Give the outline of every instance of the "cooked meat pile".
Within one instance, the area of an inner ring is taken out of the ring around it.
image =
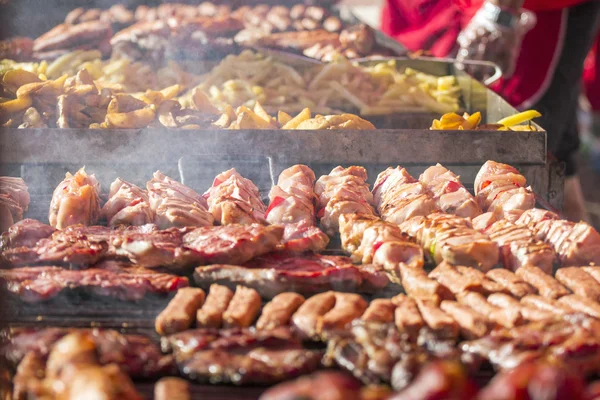
[[[28,209],[30,199],[28,189],[23,179],[10,177],[0,177],[0,230],[5,231],[15,223],[23,219],[23,215]]]

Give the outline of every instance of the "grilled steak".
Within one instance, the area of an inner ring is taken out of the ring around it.
[[[1,237],[0,249],[3,250],[10,248],[25,247],[34,247],[39,240],[50,237],[55,230],[55,229],[50,226],[33,219],[26,219],[16,223],[9,228],[8,231],[4,232]]]
[[[278,294],[289,291],[293,291],[306,295],[323,292],[328,290],[349,291],[363,291],[370,292],[386,287],[389,281],[383,272],[374,267],[353,265],[349,258],[337,256],[329,256],[314,254],[298,255],[287,253],[274,253],[256,258],[240,267],[232,265],[213,265],[195,268],[194,281],[202,288],[206,288],[214,282],[225,285],[233,289],[236,285],[242,285],[258,290],[264,298],[272,298]]]
[[[157,272],[137,267],[124,267],[116,263],[107,263],[87,270],[69,270],[53,266],[25,267],[9,270],[0,270],[0,281],[3,291],[18,295],[20,300],[27,302],[38,302],[47,300],[64,291],[76,289],[83,290],[97,295],[130,301],[142,300],[147,294],[166,295],[188,285],[187,278]]]
[[[302,349],[301,343],[291,332],[289,328],[281,328],[265,331],[258,331],[251,328],[217,329],[199,329],[184,332],[163,338],[163,350],[173,352],[181,373],[188,378],[200,382],[246,384],[269,384],[292,378],[314,371],[320,364],[321,352]]]

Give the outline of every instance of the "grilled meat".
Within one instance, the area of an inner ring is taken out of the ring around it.
[[[216,222],[222,225],[239,224],[266,223],[265,217],[266,207],[261,199],[259,191],[253,182],[243,177],[235,170],[235,169],[231,169],[220,174],[215,177],[212,187],[205,193],[209,208]]]
[[[391,299],[373,299],[369,304],[369,305],[361,317],[363,321],[371,322],[386,323],[394,322],[394,319],[396,307]]]
[[[425,185],[428,190],[433,193],[435,199],[440,210],[446,213],[453,214],[467,218],[474,218],[481,214],[481,209],[474,198],[462,184],[457,176],[439,163],[435,166],[429,167],[419,178],[420,182]]]
[[[454,295],[458,295],[464,292],[469,291],[485,294],[507,291],[504,286],[490,279],[482,272],[473,268],[461,266],[454,266],[445,262],[441,262],[429,275],[429,277],[435,279],[441,284],[448,288]]]
[[[600,319],[600,304],[596,301],[589,298],[574,294],[565,296],[557,300],[558,304],[568,309],[586,314],[596,319]]]
[[[197,227],[213,225],[214,220],[211,214],[207,210],[207,205],[206,200],[192,189],[166,176],[159,171],[154,173],[153,179],[147,182],[147,187],[149,198],[150,207],[155,215],[155,222],[162,230],[171,227]]]
[[[292,316],[305,301],[304,297],[296,293],[290,292],[287,292],[276,295],[269,303],[267,303],[263,308],[256,325],[257,329],[262,329],[267,330],[276,328],[280,326],[285,326],[289,324]]]
[[[522,316],[524,320],[533,322],[536,321],[542,321],[554,318],[556,316],[552,312],[538,308],[534,306],[520,303],[517,299],[509,295],[502,293],[494,293],[489,296],[487,300],[491,304],[500,308],[517,310]]]
[[[534,294],[537,290],[511,271],[504,269],[494,269],[487,272],[486,277],[501,285],[508,293],[517,298],[521,298],[529,294]]]
[[[15,223],[23,219],[23,210],[20,206],[17,201],[8,195],[0,194],[0,230],[5,231],[11,226]]]
[[[111,184],[108,202],[102,207],[101,214],[108,222],[109,226],[126,225],[132,225],[136,226],[148,224],[153,222],[154,216],[150,206],[147,192],[134,185],[119,178],[118,178]]]
[[[573,294],[588,298],[595,302],[600,301],[600,283],[596,281],[593,277],[580,267],[569,267],[560,269],[555,273],[555,278],[573,292]]]
[[[325,249],[329,242],[329,237],[320,229],[316,226],[307,222],[299,222],[301,223],[287,224],[284,225],[285,228],[282,240],[282,248],[285,250],[298,253],[308,251],[317,253]]]
[[[485,336],[493,327],[489,320],[469,306],[453,301],[444,300],[440,305],[440,309],[453,319],[458,326],[462,337],[469,339],[479,338]]]
[[[409,340],[416,342],[417,339],[421,330],[425,325],[425,323],[415,300],[411,297],[400,294],[391,299],[393,305],[396,306],[394,317],[395,324],[399,332],[408,335]]]
[[[205,298],[205,294],[203,290],[198,288],[182,288],[177,291],[175,296],[169,303],[165,309],[156,317],[155,326],[156,331],[162,335],[170,334],[182,331],[191,327],[195,320],[197,312],[204,302]]]
[[[315,184],[315,193],[318,198],[318,206],[319,210],[318,215],[322,226],[326,233],[333,235],[339,230],[339,219],[341,215],[353,213],[362,213],[366,215],[374,215],[373,207],[371,206],[373,198],[368,186],[367,179],[367,172],[363,167],[353,166],[346,168],[339,166],[331,171],[329,175],[325,175],[320,177]]]
[[[223,321],[223,314],[227,309],[234,295],[232,291],[226,287],[216,284],[212,284],[206,301],[202,307],[197,312],[197,326],[203,328],[220,328]]]
[[[253,329],[243,329],[235,328],[218,330],[202,329],[183,332],[163,339],[163,349],[169,349],[174,352],[180,372],[189,379],[200,382],[244,384],[271,384],[314,371],[320,364],[321,352],[306,350],[301,347],[301,342],[293,336],[289,329],[284,328],[257,331]]]
[[[472,228],[470,220],[464,218],[441,213],[435,213],[425,217],[417,217],[406,221],[400,225],[400,229],[416,239],[426,251],[430,252],[432,258],[438,264],[444,260],[452,264],[471,266],[486,271],[490,269],[498,262],[499,254],[498,245],[490,240],[488,236]]]
[[[137,267],[124,267],[111,263],[85,270],[69,270],[53,266],[23,267],[10,270],[0,270],[0,283],[4,291],[20,296],[20,300],[27,302],[38,302],[48,300],[64,291],[73,290],[81,290],[98,295],[129,301],[141,300],[149,293],[159,295],[166,295],[188,285],[187,278],[157,272]]]
[[[547,274],[538,267],[530,265],[527,265],[520,268],[516,271],[516,275],[529,284],[534,287],[541,296],[551,299],[555,299],[561,297],[570,293],[568,289],[567,289],[555,279],[551,276]]]
[[[416,299],[422,299],[433,300],[436,304],[443,300],[453,300],[454,298],[451,291],[445,286],[433,279],[429,278],[427,272],[420,268],[413,268],[405,266],[401,263],[400,267],[401,277],[401,283],[406,294]]]
[[[225,328],[242,327],[248,327],[253,323],[259,312],[261,307],[261,298],[259,293],[253,289],[242,286],[237,286],[235,293],[223,315],[223,324]]]
[[[557,300],[536,295],[527,295],[520,300],[521,304],[527,306],[551,313],[555,316],[561,316],[566,315],[572,313],[576,311],[567,305],[563,303],[559,303]]]
[[[237,285],[243,285],[258,290],[264,298],[272,298],[278,294],[289,291],[293,291],[306,295],[318,293],[329,290],[373,292],[388,285],[389,281],[383,272],[375,267],[366,265],[356,266],[346,257],[313,254],[297,255],[290,253],[274,253],[256,258],[240,267],[232,265],[222,265],[218,264],[197,268],[194,274],[195,282],[201,287],[205,288],[214,282],[222,284],[233,288]]]
[[[425,216],[439,209],[433,195],[426,187],[411,176],[405,169],[400,167],[392,168],[390,167],[378,175],[373,190],[374,202],[380,215],[384,220],[395,224],[399,224],[412,218],[418,216]]]
[[[33,247],[37,244],[39,240],[47,238],[51,236],[55,230],[55,229],[50,226],[33,219],[25,219],[14,224],[5,232],[1,236],[0,250],[22,247]]]
[[[459,327],[455,320],[448,315],[441,309],[438,306],[435,301],[426,299],[416,299],[416,303],[422,318],[425,323],[429,328],[433,332],[439,337],[451,339],[457,338]]]
[[[55,228],[60,229],[76,224],[91,225],[97,222],[100,214],[100,185],[94,175],[88,175],[82,167],[74,176],[67,172],[65,179],[57,187],[53,193],[50,209],[49,216],[50,225]]]
[[[348,293],[343,293],[335,292],[335,306],[321,317],[317,319],[316,332],[323,338],[329,337],[337,331],[343,331],[354,319],[358,319],[366,309],[368,304],[362,297],[356,294]]]
[[[27,186],[22,178],[10,177],[2,176],[0,179],[0,194],[9,196],[16,201],[21,209],[25,212],[27,212],[30,201],[30,197]]]
[[[523,212],[519,218],[516,222],[516,224],[521,225],[527,225],[536,224],[545,220],[558,220],[559,216],[553,212],[546,210],[537,208],[533,208]]]
[[[499,308],[488,302],[484,296],[479,293],[471,292],[465,292],[458,296],[458,300],[460,303],[470,307],[483,315],[490,321],[494,323],[507,328],[511,328],[522,323],[523,319],[519,311],[517,310],[503,308]]]
[[[190,386],[189,382],[183,379],[175,377],[165,377],[167,378],[162,378],[154,385],[154,400],[191,400]]]
[[[304,302],[294,314],[292,317],[292,323],[295,329],[299,332],[306,338],[317,338],[321,332],[318,330],[319,322],[323,316],[335,306],[336,299],[335,292],[330,291],[313,296]]]
[[[359,381],[348,375],[340,372],[328,371],[324,371],[301,377],[294,381],[283,383],[271,388],[261,395],[260,400],[289,400],[301,398],[307,400],[361,400],[362,398],[360,391],[361,385]]]
[[[516,169],[508,165],[495,162],[490,160],[485,163],[478,173],[475,179],[475,194],[482,210],[495,213],[499,219],[507,219],[512,222],[516,221],[524,211],[531,209],[535,206],[535,195],[527,188],[525,188],[526,180]]]

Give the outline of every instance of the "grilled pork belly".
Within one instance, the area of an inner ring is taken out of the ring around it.
[[[75,175],[67,173],[65,179],[57,187],[53,193],[49,214],[50,225],[55,228],[60,229],[77,224],[92,225],[97,222],[100,215],[100,185],[94,175],[88,175],[82,167]]]
[[[425,216],[439,209],[432,193],[420,182],[415,179],[403,168],[398,167],[394,168],[390,167],[378,175],[373,190],[374,202],[380,215],[385,221],[398,224],[417,216]]]
[[[520,267],[527,264],[535,265],[548,274],[552,274],[553,266],[557,260],[556,254],[550,245],[536,238],[532,230],[526,226],[514,224],[506,220],[501,220],[492,224],[485,232],[489,235],[490,239],[497,243],[500,249],[500,260],[503,264],[505,268],[515,271]]]
[[[267,209],[262,200],[258,189],[253,182],[243,177],[234,169],[231,169],[216,176],[212,186],[204,195],[207,200],[209,206],[209,210],[216,222],[222,225],[239,224],[266,223],[265,214]]]
[[[126,225],[132,225],[136,226],[148,224],[153,222],[154,216],[149,204],[148,193],[137,186],[118,178],[111,184],[109,198],[103,207],[100,213],[107,219],[109,226]]]
[[[498,262],[499,256],[498,245],[485,234],[472,228],[471,224],[469,219],[441,213],[433,213],[426,217],[415,217],[401,224],[400,229],[416,239],[425,251],[429,251],[432,258],[438,264],[444,260],[452,264],[475,267],[485,271],[489,270]]]
[[[435,166],[430,167],[423,172],[419,178],[420,182],[425,185],[428,190],[433,193],[434,198],[438,206],[443,212],[456,215],[467,218],[474,218],[481,214],[481,209],[474,198],[463,185],[455,174],[444,167],[440,163]]]
[[[506,164],[499,163],[490,160],[485,163],[478,173],[475,179],[475,192],[477,200],[482,210],[495,213],[499,219],[507,219],[512,222],[516,221],[524,211],[531,209],[535,206],[535,195],[527,188],[525,188],[526,180],[516,169]]]
[[[147,182],[147,186],[150,207],[155,216],[155,223],[162,229],[173,227],[184,227],[188,226],[195,227],[208,226],[213,225],[214,220],[212,215],[207,210],[207,205],[206,200],[192,189],[171,178],[166,176],[159,171],[153,174],[153,179]]]
[[[339,166],[331,171],[329,175],[320,176],[315,185],[315,192],[318,197],[318,206],[321,225],[327,234],[333,235],[339,230],[339,219],[342,214],[361,213],[368,215],[375,215],[372,205],[373,198],[367,182],[367,172],[363,167],[353,166],[346,168]]]

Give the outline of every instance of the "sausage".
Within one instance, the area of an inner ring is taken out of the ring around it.
[[[223,314],[227,309],[230,302],[234,294],[230,289],[224,286],[216,284],[212,284],[210,287],[209,293],[203,306],[197,313],[197,327],[216,328],[220,328],[223,320]]]
[[[501,285],[514,297],[521,298],[529,294],[535,294],[536,290],[530,285],[510,270],[500,268],[491,270],[486,273],[487,277]]]
[[[254,289],[237,285],[236,291],[223,315],[223,324],[225,328],[238,327],[249,327],[255,319],[260,310],[261,304],[261,298],[259,293]]]
[[[589,298],[578,295],[569,295],[560,298],[557,302],[560,304],[572,309],[582,312],[596,319],[600,319],[600,304],[593,300]]]
[[[478,293],[472,292],[467,292],[458,297],[458,301],[462,304],[467,305],[473,309],[486,316],[489,320],[507,328],[511,328],[521,323],[523,319],[519,311],[515,309],[503,309],[495,306],[488,302],[485,297]]]
[[[412,268],[399,264],[402,280],[402,285],[407,295],[416,298],[432,300],[437,304],[443,300],[453,300],[454,297],[449,289],[435,280],[429,278],[424,270],[419,268]]]
[[[157,317],[155,323],[156,332],[162,335],[168,335],[188,329],[192,326],[197,312],[204,302],[205,298],[205,294],[203,290],[198,288],[187,287],[179,289],[174,297],[167,306]]]
[[[317,333],[325,333],[328,331],[344,329],[348,324],[362,315],[366,309],[368,304],[360,295],[349,293],[340,293],[336,292],[335,295],[335,306],[320,318],[317,323]]]
[[[600,300],[600,284],[589,274],[584,270],[579,267],[568,267],[566,268],[562,268],[557,271],[555,276],[557,280],[571,290],[575,294],[596,301]]]
[[[530,265],[525,265],[516,270],[516,275],[537,289],[538,293],[542,296],[550,299],[554,299],[570,294],[569,290],[566,288],[551,276],[543,272],[540,268]]]
[[[554,318],[554,314],[548,311],[544,310],[524,304],[521,304],[518,300],[511,296],[503,293],[496,293],[488,296],[488,302],[498,307],[506,309],[514,309],[519,310],[524,319],[531,321],[542,321]]]
[[[458,325],[452,318],[439,308],[435,302],[431,300],[421,299],[416,299],[416,304],[424,321],[430,329],[440,334],[445,338],[456,338],[458,335]]]
[[[420,330],[425,324],[422,317],[415,300],[404,295],[400,294],[392,298],[391,301],[396,307],[394,316],[395,324],[399,331],[407,333],[411,339],[416,340]]]
[[[443,311],[456,321],[460,329],[462,336],[468,339],[473,339],[482,337],[490,331],[491,325],[486,318],[469,307],[454,301],[444,300],[440,305],[440,309]]]
[[[533,307],[553,313],[555,315],[564,315],[572,312],[573,310],[566,306],[564,303],[560,304],[553,299],[546,298],[538,295],[528,295],[521,299],[521,303]]]
[[[430,272],[429,277],[437,280],[441,284],[448,288],[450,291],[456,295],[464,291],[470,291],[483,292],[483,288],[480,280],[475,279],[471,276],[465,276],[460,272],[458,271],[456,267],[444,261],[438,265],[435,269]]]
[[[394,315],[396,308],[391,299],[376,299],[371,301],[368,307],[362,316],[361,319],[365,321],[372,322],[387,323],[394,322]]]
[[[264,306],[260,317],[256,325],[257,329],[268,330],[276,328],[276,327],[288,325],[292,316],[305,301],[304,297],[296,293],[291,292],[287,292],[276,295],[269,303]]]
[[[301,335],[306,338],[311,338],[317,336],[317,323],[320,317],[324,315],[334,307],[336,300],[335,292],[329,291],[311,297],[304,302],[294,314],[292,317],[292,324]]]

